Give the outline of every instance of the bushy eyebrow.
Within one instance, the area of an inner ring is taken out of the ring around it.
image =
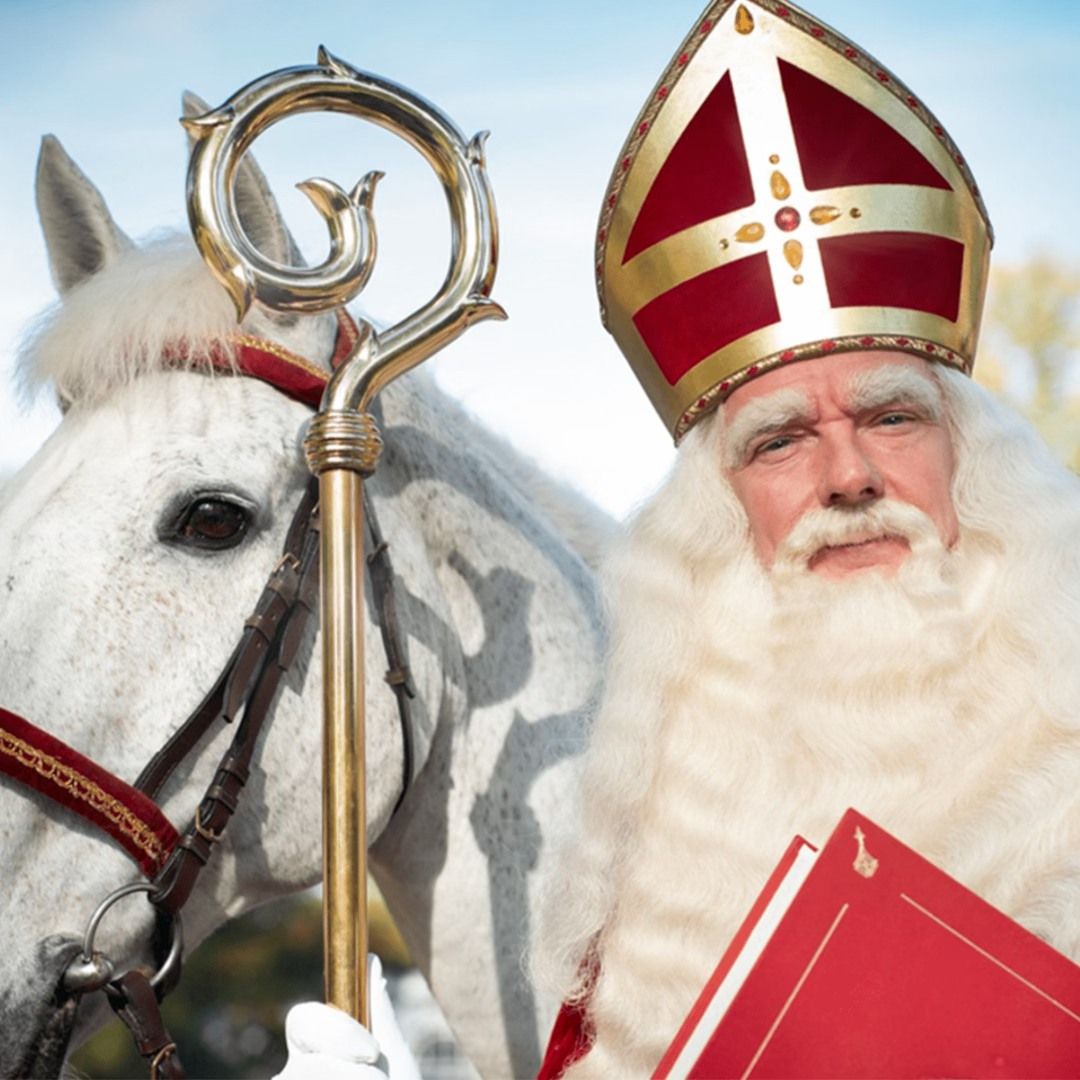
[[[847,389],[847,407],[853,413],[862,413],[889,406],[905,406],[917,408],[931,420],[940,421],[943,414],[943,400],[941,390],[932,379],[913,370],[909,367],[896,364],[891,364],[860,373],[851,379]]]
[[[796,389],[788,388],[767,396],[756,399],[744,405],[725,428],[723,442],[723,463],[729,470],[742,465],[753,442],[762,437],[785,429],[793,424],[810,423],[813,419],[809,401],[805,393]]]
[[[846,406],[854,415],[889,406],[916,408],[932,421],[941,421],[944,410],[941,388],[930,378],[900,364],[887,364],[854,376],[848,385]],[[813,423],[815,418],[807,396],[800,390],[789,388],[752,401],[745,405],[725,427],[723,439],[723,465],[731,470],[743,464],[752,445],[758,439],[784,430],[792,425]]]

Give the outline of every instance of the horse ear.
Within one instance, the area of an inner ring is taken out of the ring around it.
[[[65,151],[58,139],[50,134],[42,138],[36,172],[36,200],[54,284],[62,295],[102,269],[124,251],[132,247],[132,242],[114,222],[100,193]]]
[[[249,240],[265,255],[278,262],[294,266],[304,266],[304,260],[282,217],[275,198],[263,173],[249,152],[241,160],[237,170],[234,191],[240,223]],[[211,106],[192,91],[185,91],[182,97],[183,116],[187,118],[201,115],[210,111]],[[189,147],[194,142],[189,135]]]

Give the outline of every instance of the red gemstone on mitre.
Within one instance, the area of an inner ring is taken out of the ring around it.
[[[786,350],[782,353],[780,358],[782,362],[789,362],[795,359],[795,354],[794,350]]]
[[[701,23],[700,29],[700,33],[707,34],[712,28],[713,24],[710,20],[706,20]]]
[[[757,365],[753,365],[746,370],[746,376],[751,377],[758,373],[760,369]]]
[[[927,343],[925,346],[925,350],[929,353],[936,353],[936,348],[933,344]]]
[[[866,347],[871,347],[874,343],[874,339],[871,337],[864,337],[860,339],[860,344]]]
[[[667,86],[663,86],[659,88],[657,93],[657,97],[661,99],[665,99],[669,92]]]
[[[826,352],[834,350],[836,346],[836,342],[830,339],[822,342],[820,347],[822,351]]]
[[[726,392],[730,387],[730,381],[724,381],[720,383],[718,388],[720,392]]]
[[[683,66],[687,64],[689,60],[689,54],[684,52],[678,57],[677,62],[678,66]]]
[[[844,51],[845,56],[850,59],[854,59],[858,56],[858,52],[854,48],[848,47]]]
[[[798,227],[801,221],[800,213],[794,208],[790,206],[786,206],[778,210],[775,216],[775,221],[778,227],[783,231],[788,232],[792,231]]]
[[[639,134],[643,135],[648,131],[649,127],[648,121],[643,121],[639,126],[637,130]]]
[[[907,346],[909,343],[909,339],[902,337],[897,338],[897,344],[901,346]]]
[[[821,27],[815,26],[811,28],[811,35],[816,38],[820,38],[824,36],[824,31]]]

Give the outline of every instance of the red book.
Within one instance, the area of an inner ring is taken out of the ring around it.
[[[850,1078],[967,1077],[1080,1078],[1080,967],[868,820],[849,809],[820,853],[798,838],[783,857],[656,1070],[654,1080],[735,1077],[840,1080]]]

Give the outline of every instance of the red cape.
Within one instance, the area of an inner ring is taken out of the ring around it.
[[[546,1051],[537,1076],[537,1080],[559,1080],[568,1067],[585,1055],[592,1045],[592,1033],[587,1029],[585,1005],[564,1003],[555,1020]]]

